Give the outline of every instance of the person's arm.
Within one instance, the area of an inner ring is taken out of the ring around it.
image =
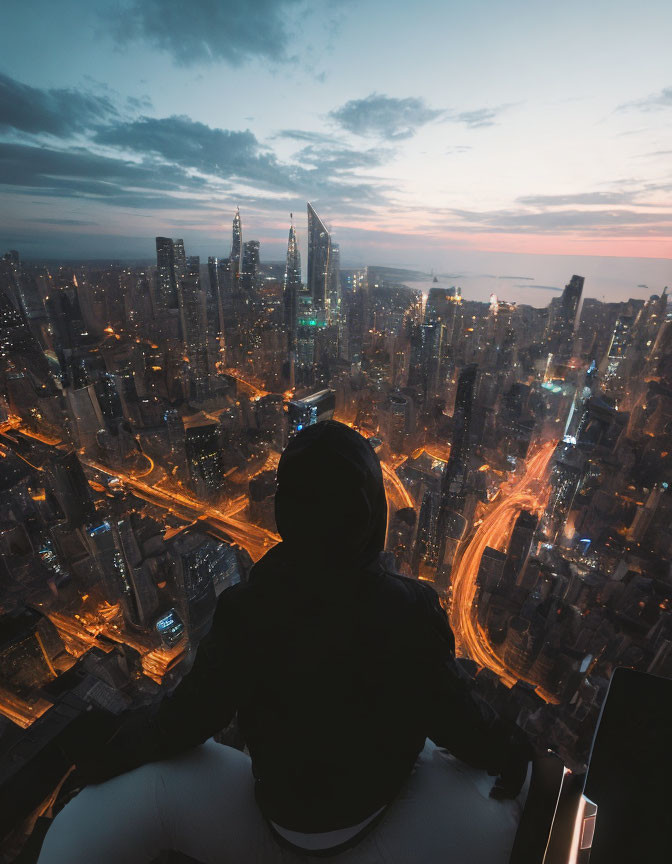
[[[498,776],[493,792],[494,797],[515,797],[525,780],[528,762],[534,754],[525,733],[514,723],[504,721],[491,706],[474,691],[473,681],[456,661],[454,637],[446,616],[435,593],[431,596],[428,600],[429,628],[431,649],[430,716],[429,737],[438,745],[447,749],[464,762]]]
[[[193,666],[173,692],[156,706],[127,711],[120,717],[113,717],[102,712],[92,712],[83,716],[81,726],[72,730],[68,749],[77,768],[75,780],[81,785],[101,782],[150,762],[166,758],[198,745],[229,724],[237,709],[239,694],[238,656],[235,637],[236,622],[231,606],[235,587],[223,593],[219,599],[210,630],[200,642]]]

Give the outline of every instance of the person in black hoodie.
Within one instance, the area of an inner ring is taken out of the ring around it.
[[[221,594],[210,631],[200,643],[192,669],[156,710],[129,712],[103,749],[87,755],[80,739],[72,747],[79,785],[95,783],[64,809],[47,836],[41,861],[85,861],[85,839],[77,851],[77,824],[107,824],[111,800],[134,802],[131,822],[142,825],[142,856],[154,827],[165,822],[165,814],[141,815],[144,796],[185,826],[181,834],[199,833],[196,847],[183,837],[167,841],[160,828],[154,842],[217,861],[272,861],[309,853],[347,856],[342,860],[388,860],[380,850],[386,843],[398,849],[409,840],[415,861],[450,861],[446,847],[462,850],[460,861],[481,861],[483,837],[456,838],[457,826],[480,815],[482,835],[490,820],[487,860],[507,860],[517,820],[498,799],[515,798],[522,786],[532,752],[520,728],[504,722],[473,692],[472,683],[456,661],[453,633],[435,592],[428,584],[388,572],[380,562],[386,534],[387,506],[380,461],[366,439],[344,425],[331,420],[307,427],[291,439],[278,465],[275,509],[277,527],[282,540],[253,567],[248,581]],[[207,741],[236,717],[251,757]],[[180,796],[180,804],[141,793],[148,783],[155,789],[159,772],[163,794]],[[487,773],[497,778],[488,798],[482,782]],[[199,784],[208,783],[210,808],[204,806]],[[427,841],[427,816],[433,814],[433,842]],[[477,790],[468,815],[454,820]],[[190,829],[203,817],[207,821],[198,833]],[[221,847],[238,850],[229,859]],[[95,814],[105,809],[108,815],[97,822]],[[492,840],[501,847],[494,858]]]

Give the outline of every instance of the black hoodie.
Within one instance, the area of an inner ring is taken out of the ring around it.
[[[320,832],[356,825],[391,801],[407,778],[427,736],[471,764],[506,776],[513,794],[522,780],[528,752],[519,735],[471,692],[471,682],[455,663],[453,635],[435,592],[427,584],[386,572],[379,561],[385,538],[387,511],[381,467],[367,440],[343,424],[331,421],[306,428],[291,440],[279,463],[275,518],[282,541],[252,568],[249,582],[227,590],[220,596],[211,630],[201,642],[193,668],[150,721],[141,712],[106,746],[104,759],[84,767],[83,775],[96,781],[199,744],[228,724],[235,713],[252,758],[258,803],[268,819],[295,831]]]

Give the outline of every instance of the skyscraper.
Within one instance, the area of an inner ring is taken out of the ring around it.
[[[255,240],[246,241],[243,247],[243,255],[240,273],[240,283],[242,288],[248,291],[256,287],[257,278],[260,260],[259,255],[259,241]]]
[[[30,330],[22,312],[14,306],[6,292],[0,286],[0,375],[12,367],[22,370],[29,370],[33,376],[45,382],[49,379],[49,370],[45,357]]]
[[[560,360],[567,360],[571,357],[573,348],[575,323],[584,285],[584,277],[573,275],[570,281],[565,287],[560,298],[554,298],[551,303],[548,330],[548,350]]]
[[[177,293],[177,286],[178,280],[186,264],[184,244],[182,239],[173,240],[166,237],[156,237],[157,267],[157,295],[165,308],[178,308],[179,303]]]
[[[233,220],[232,233],[232,244],[230,258],[231,266],[234,278],[238,277],[240,270],[242,247],[242,225],[238,207]]]
[[[454,425],[452,445],[450,460],[457,459],[467,460],[469,454],[472,411],[478,373],[478,364],[469,364],[462,369],[459,376],[455,401],[455,406],[453,415]]]
[[[200,281],[198,259],[190,259],[190,268],[179,280],[178,288],[180,313],[185,355],[190,368],[191,397],[198,403],[209,396],[210,388],[208,349],[208,325],[206,296]]]
[[[301,270],[300,253],[297,240],[295,227],[292,222],[289,233],[283,294],[284,308],[284,322],[287,329],[288,343],[289,380],[290,387],[295,387],[295,368],[298,309],[298,297],[301,287]]]
[[[537,516],[523,509],[518,516],[510,539],[502,577],[508,588],[512,588],[514,584],[520,584],[524,568],[527,561],[538,522]]]
[[[188,470],[193,487],[199,496],[210,499],[221,493],[222,478],[223,474],[222,465],[222,452],[219,423],[204,417],[194,422],[186,429],[185,444]]]
[[[463,514],[467,497],[467,484],[469,476],[471,445],[471,429],[473,408],[478,372],[478,364],[469,364],[462,369],[458,381],[453,418],[453,434],[450,457],[442,479],[441,498],[438,520],[438,541],[439,545],[438,566],[438,576],[441,583],[447,587],[454,558],[459,544],[464,537],[468,526]]]
[[[332,247],[330,234],[309,202],[307,206],[308,226],[308,274],[307,281],[308,289],[316,315],[320,316],[324,315],[328,304],[330,284],[330,262]]]
[[[327,272],[327,298],[329,302],[329,317],[332,322],[339,311],[341,295],[340,284],[340,245],[331,241]]]

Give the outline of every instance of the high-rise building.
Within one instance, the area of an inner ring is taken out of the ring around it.
[[[222,466],[222,453],[219,424],[214,420],[204,418],[202,422],[193,423],[186,429],[185,444],[187,463],[191,481],[198,495],[209,499],[221,494],[221,487],[223,475]]]
[[[88,449],[95,446],[97,433],[105,427],[105,421],[99,404],[93,383],[80,388],[69,387],[64,390],[71,420],[71,430],[74,438],[79,446]]]
[[[429,290],[425,312],[425,324],[433,324],[440,322],[444,327],[444,334],[443,341],[446,348],[450,351],[459,339],[462,327],[463,319],[461,288],[453,286],[448,288],[432,286]]]
[[[333,322],[339,313],[341,297],[340,280],[340,245],[331,241],[328,264],[327,281],[327,292],[329,304],[329,318]]]
[[[79,528],[94,518],[95,511],[91,495],[91,490],[76,452],[70,452],[63,454],[55,455],[51,458],[46,472],[48,482],[57,501],[67,521],[67,529],[73,529]]]
[[[300,431],[306,426],[315,424],[323,420],[332,419],[335,408],[335,391],[328,389],[324,389],[299,400],[289,402],[288,407],[289,431],[290,435]]]
[[[177,291],[178,281],[186,264],[186,258],[183,240],[179,239],[174,241],[170,238],[162,237],[156,237],[157,267],[157,295],[164,308],[178,308],[179,303]]]
[[[453,416],[453,435],[451,447],[451,460],[459,458],[468,458],[470,447],[472,410],[478,375],[478,364],[469,364],[461,370],[458,381]]]
[[[221,259],[214,257],[208,257],[208,267],[210,287],[210,294],[213,299],[217,313],[217,321],[216,334],[218,342],[220,359],[226,363],[226,339],[227,329],[235,318],[233,310],[234,303],[233,296],[233,291],[235,279],[230,258]]]
[[[232,233],[232,243],[231,252],[229,258],[233,275],[235,282],[240,272],[242,250],[242,225],[238,207],[233,220]]]
[[[50,377],[47,362],[41,349],[33,336],[21,311],[14,306],[6,292],[0,288],[0,374],[5,372],[12,366],[23,370],[30,371],[33,376],[45,381]]]
[[[191,263],[188,271],[179,280],[179,304],[185,356],[189,365],[191,398],[196,402],[203,401],[210,393],[210,382],[208,348],[208,324],[206,296],[201,284],[197,259],[190,259]]]
[[[249,291],[256,287],[257,280],[260,261],[259,252],[260,242],[256,240],[246,241],[243,247],[243,254],[240,275],[240,284],[243,289]]]
[[[301,262],[295,227],[291,224],[289,233],[283,291],[284,322],[287,331],[288,345],[289,383],[292,389],[295,385],[295,372],[298,314],[298,298],[301,287]]]
[[[581,300],[585,277],[573,275],[570,281],[565,287],[560,298],[554,298],[551,303],[547,336],[548,350],[560,361],[570,359],[573,350],[574,336],[574,329]]]
[[[470,470],[472,414],[478,374],[478,364],[469,364],[461,370],[458,381],[453,416],[453,432],[450,456],[442,479],[441,492],[441,501],[438,519],[438,573],[440,582],[447,586],[455,555],[460,541],[464,538],[468,526],[463,514],[467,497],[467,487]]]
[[[418,527],[415,547],[413,554],[413,571],[418,574],[421,561],[432,569],[437,566],[439,553],[439,539],[437,531],[440,502],[440,496],[435,490],[427,488],[424,492],[418,518]]]
[[[603,384],[606,391],[615,397],[619,397],[625,386],[624,366],[627,369],[626,356],[632,342],[633,334],[633,326],[635,322],[635,316],[626,312],[618,316],[616,320],[607,354],[601,368],[603,372]]]
[[[331,237],[325,226],[309,202],[307,206],[308,224],[308,270],[307,285],[316,314],[325,314],[329,303],[331,280],[331,273],[330,266],[332,250]]]
[[[523,509],[517,519],[512,533],[507,552],[507,557],[503,572],[503,579],[508,588],[515,584],[519,584],[527,561],[538,522],[537,516]]]

